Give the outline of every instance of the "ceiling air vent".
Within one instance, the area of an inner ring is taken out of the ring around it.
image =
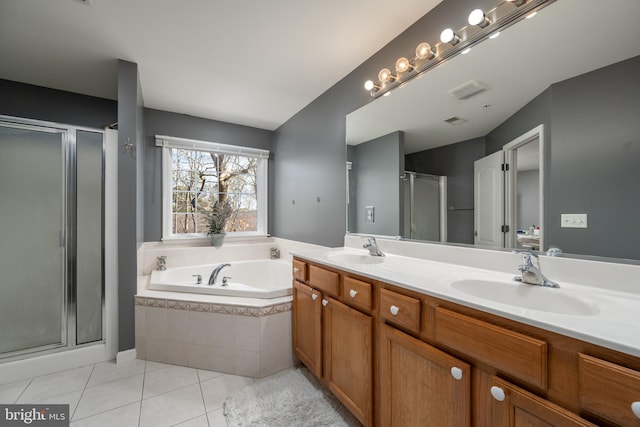
[[[488,85],[474,80],[471,80],[447,91],[449,95],[457,99],[465,99],[484,91],[489,89]]]
[[[444,121],[452,125],[458,125],[467,122],[467,120],[456,116],[455,116],[444,120]]]

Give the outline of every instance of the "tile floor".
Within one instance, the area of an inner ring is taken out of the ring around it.
[[[124,363],[106,362],[0,385],[0,403],[57,403],[70,405],[71,426],[77,427],[94,426],[99,427],[116,426],[120,427],[169,426],[194,427],[227,427],[221,407],[227,395],[254,382],[253,378],[139,360]]]

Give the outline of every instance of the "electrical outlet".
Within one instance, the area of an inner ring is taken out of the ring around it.
[[[561,228],[587,228],[587,214],[561,214]]]
[[[376,223],[375,222],[375,207],[373,206],[365,206],[365,223],[370,224]]]

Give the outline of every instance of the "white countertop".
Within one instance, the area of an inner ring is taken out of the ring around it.
[[[377,263],[355,263],[340,259],[341,254],[368,257],[367,250],[348,248],[307,250],[293,252],[294,256],[385,282],[403,288],[446,300],[578,339],[625,353],[640,357],[640,295],[565,282],[560,282],[560,288],[536,288],[535,292],[548,292],[550,298],[576,300],[581,304],[595,308],[595,314],[583,315],[570,315],[524,308],[470,295],[451,286],[454,282],[462,280],[479,280],[531,287],[517,283],[512,279],[518,272],[515,265],[513,274],[434,261],[389,254]]]

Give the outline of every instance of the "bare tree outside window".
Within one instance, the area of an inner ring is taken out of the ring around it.
[[[257,158],[253,157],[183,149],[171,149],[172,163],[172,230],[173,234],[202,233],[207,232],[206,213],[211,210],[216,201],[229,203],[235,211],[226,226],[225,232],[257,231]]]

